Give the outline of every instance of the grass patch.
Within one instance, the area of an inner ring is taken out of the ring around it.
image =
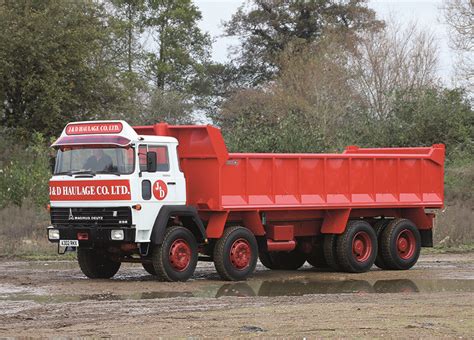
[[[449,246],[437,245],[432,248],[422,248],[422,249],[421,253],[426,255],[427,254],[436,254],[457,253],[465,253],[474,252],[474,243],[470,244],[453,246]]]

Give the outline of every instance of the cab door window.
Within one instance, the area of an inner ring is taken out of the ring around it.
[[[140,170],[145,172],[147,167],[146,160],[146,152],[155,152],[157,157],[157,171],[162,172],[166,172],[170,170],[168,151],[167,146],[159,145],[140,145],[139,148],[139,157],[138,155],[139,160]]]

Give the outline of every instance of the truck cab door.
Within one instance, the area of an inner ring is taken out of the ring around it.
[[[175,145],[167,144],[140,144],[138,149],[139,165],[140,166],[142,199],[149,202],[160,203],[163,205],[171,205],[184,204],[185,200],[184,193],[185,191],[184,176],[180,170],[178,165]],[[152,152],[156,153],[156,161],[157,167],[156,172],[151,172],[147,171],[147,152]]]

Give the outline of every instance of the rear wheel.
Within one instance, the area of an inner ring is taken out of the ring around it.
[[[146,272],[147,272],[151,275],[156,276],[157,274],[153,265],[153,263],[148,262],[146,263],[142,263],[142,265]]]
[[[152,259],[153,267],[159,279],[163,281],[185,281],[193,275],[197,264],[198,256],[196,239],[192,233],[186,228],[179,226],[174,226],[167,229],[166,230],[162,244],[157,246],[153,249]]]
[[[276,263],[275,264],[272,258],[270,253],[266,251],[260,251],[259,254],[259,259],[263,266],[264,266],[269,269],[274,270],[280,269]]]
[[[406,270],[412,267],[417,261],[419,257],[421,248],[421,237],[419,232],[415,225],[410,220],[404,219],[396,219],[391,222],[382,233],[380,245],[384,262],[388,269],[399,270]]]
[[[257,261],[258,249],[257,242],[254,235],[247,229],[243,227],[230,227],[225,229],[222,237],[217,240],[214,250],[214,265],[221,278],[231,281],[244,280],[254,271]]]
[[[323,252],[325,260],[329,267],[335,271],[341,270],[337,258],[336,249],[338,235],[332,234],[326,234],[325,236],[324,234],[323,248]]]
[[[374,263],[378,268],[383,269],[388,269],[388,268],[383,259],[382,253],[381,250],[382,247],[380,246],[381,242],[381,237],[382,233],[387,226],[391,221],[392,220],[385,219],[381,219],[375,223],[374,228],[375,232],[377,236],[378,248],[377,256]]]
[[[337,241],[337,257],[339,264],[344,271],[358,273],[368,271],[374,263],[377,253],[377,237],[375,231],[366,221],[359,220],[349,222],[344,233],[340,235]]]
[[[286,270],[296,270],[303,266],[306,261],[307,255],[302,252],[296,249],[289,252],[273,252],[269,253],[273,263],[276,265],[275,269]]]
[[[103,278],[106,279],[113,277],[118,271],[122,263],[113,261],[108,257],[105,250],[99,249],[91,249],[83,248],[79,247],[77,253],[78,262],[81,270],[88,278],[95,279]]]
[[[324,268],[328,267],[328,264],[324,256],[324,250],[323,248],[324,238],[319,237],[313,245],[313,246],[312,250],[307,259],[307,262],[312,266],[316,268]]]

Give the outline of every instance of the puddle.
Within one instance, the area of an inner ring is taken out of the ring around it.
[[[229,296],[240,297],[247,297],[262,296],[266,297],[289,296],[299,296],[317,294],[351,294],[396,293],[409,294],[413,293],[460,292],[474,292],[474,280],[437,279],[417,280],[400,279],[392,280],[380,280],[373,282],[357,280],[334,281],[324,280],[318,281],[301,279],[297,280],[254,281],[219,284],[211,284],[203,288],[188,292],[146,292],[120,295],[111,293],[100,294],[64,295],[48,295],[5,290],[0,293],[0,301],[33,301],[39,303],[59,303],[89,301],[147,300],[152,299],[185,298],[189,297],[206,298],[217,298]]]

